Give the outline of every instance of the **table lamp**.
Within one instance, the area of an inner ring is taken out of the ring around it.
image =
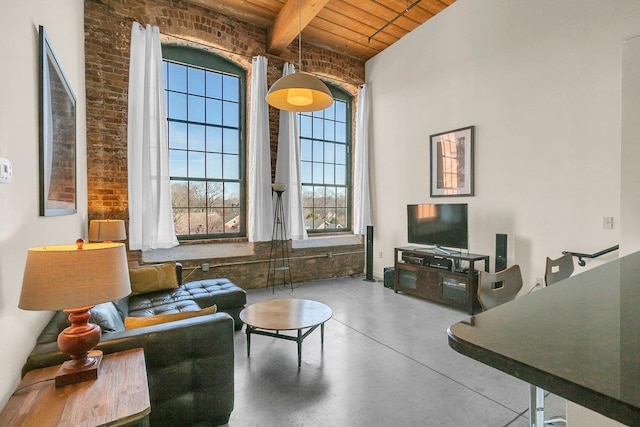
[[[100,341],[101,331],[99,326],[88,322],[91,315],[90,311],[96,304],[112,301],[129,295],[131,291],[125,247],[122,243],[100,243],[86,244],[80,239],[73,245],[46,246],[29,249],[26,262],[21,294],[18,306],[26,310],[63,310],[68,313],[71,325],[60,333],[57,340],[60,351],[70,356],[71,360],[65,361],[56,376],[55,383],[57,387],[89,380],[97,379],[102,353],[98,351],[89,352]]]
[[[110,242],[127,240],[126,234],[125,225],[123,220],[113,220],[108,219],[104,220],[91,220],[89,227],[89,242],[103,242],[107,241]]]

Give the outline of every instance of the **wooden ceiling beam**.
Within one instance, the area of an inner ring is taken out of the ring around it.
[[[295,38],[309,23],[330,0],[288,0],[279,13],[274,22],[267,30],[267,52],[271,54],[278,55],[284,52],[289,45]]]

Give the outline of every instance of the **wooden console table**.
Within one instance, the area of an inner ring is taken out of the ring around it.
[[[145,362],[143,349],[139,348],[105,355],[100,366],[98,379],[56,388],[53,380],[60,365],[30,371],[26,374],[0,414],[0,426],[106,426],[140,425],[148,427],[148,416],[150,412],[150,405]]]

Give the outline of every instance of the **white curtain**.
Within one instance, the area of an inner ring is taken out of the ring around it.
[[[354,174],[354,234],[365,234],[367,225],[372,225],[371,220],[370,194],[369,179],[368,147],[369,105],[367,85],[362,84],[358,90],[358,97],[356,111],[355,145]]]
[[[271,193],[271,171],[268,105],[265,99],[267,92],[267,59],[261,56],[253,57],[252,67],[250,115],[251,113],[249,137],[249,201],[250,201],[248,234],[250,242],[267,241],[271,240],[273,224],[273,209]]]
[[[162,56],[158,28],[149,25],[145,28],[135,21],[132,25],[129,79],[128,140],[128,191],[129,213],[129,243],[132,250],[146,250],[172,247],[178,245],[174,227],[170,191],[167,130],[162,69]]]
[[[301,240],[308,238],[305,226],[302,205],[300,174],[300,155],[299,142],[298,119],[297,113],[280,110],[280,117],[275,179],[277,183],[287,184],[287,190],[282,194],[283,207],[285,214],[285,221],[287,233],[286,239]],[[294,64],[284,63],[283,76],[291,74],[295,72]]]

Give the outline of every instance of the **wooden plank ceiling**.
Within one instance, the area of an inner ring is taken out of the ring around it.
[[[364,61],[372,57],[397,41],[405,35],[455,2],[455,0],[187,0],[193,3],[235,18],[263,27],[267,33],[267,52],[278,56],[293,42],[297,42],[298,29],[303,28],[302,40]]]

